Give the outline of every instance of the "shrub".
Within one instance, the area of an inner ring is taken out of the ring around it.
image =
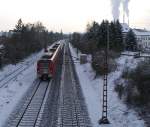
[[[127,103],[136,105],[134,104],[144,105],[149,103],[150,99],[150,62],[148,59],[147,61],[143,61],[139,63],[135,69],[130,70],[125,68],[122,75],[122,78],[124,78],[126,82],[125,89],[125,94],[126,92],[125,98]],[[118,94],[120,94],[119,91]]]
[[[124,93],[125,89],[126,88],[122,85],[124,84],[116,84],[115,89],[116,92],[118,92],[118,95],[121,100],[122,97]]]
[[[96,73],[101,75],[105,74],[106,70],[105,69],[104,62],[105,64],[105,54],[103,50],[99,51],[98,51],[92,54],[92,65],[93,69],[97,72]],[[115,70],[117,66],[115,59],[115,57],[117,57],[115,52],[110,51],[112,52],[109,53],[108,62],[108,73],[109,73]]]

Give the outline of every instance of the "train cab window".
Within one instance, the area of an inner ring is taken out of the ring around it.
[[[49,50],[49,51],[53,52],[57,49],[53,48]]]
[[[58,46],[59,45],[55,45],[54,47],[53,45],[53,48],[57,48]]]
[[[57,44],[54,46],[58,46],[57,47],[61,44]]]

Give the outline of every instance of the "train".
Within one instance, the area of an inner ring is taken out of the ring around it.
[[[44,54],[43,55],[37,62],[37,77],[43,80],[48,79],[50,79],[55,76],[55,74],[59,60],[61,53],[62,55],[63,48],[63,44],[64,46],[63,42],[60,41],[60,42],[55,43],[54,45],[49,48],[46,49]]]

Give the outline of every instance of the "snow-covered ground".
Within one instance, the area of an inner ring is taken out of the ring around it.
[[[5,66],[1,71],[0,69],[0,81],[4,79],[6,77],[11,73],[17,69],[21,67],[28,67],[26,66],[30,65],[30,67],[25,70],[19,75],[14,79],[9,82],[8,83],[5,87],[0,88],[0,127],[3,127],[9,118],[11,114],[12,113],[16,110],[16,106],[18,106],[18,105],[21,100],[26,94],[27,92],[31,87],[33,83],[37,77],[36,72],[36,61],[42,56],[43,52],[42,50],[41,52],[32,54],[32,55],[25,59],[21,62],[15,65],[9,65]],[[56,42],[49,47],[52,47]],[[35,63],[33,64],[31,65],[31,63]],[[1,86],[1,81],[0,84]]]
[[[21,99],[25,94],[27,91],[31,86],[33,82],[36,78],[36,62],[35,63],[31,65],[28,69],[24,71],[18,76],[13,80],[8,83],[5,87],[0,88],[0,127],[4,126],[5,122],[7,122],[7,120],[10,116],[10,115],[15,109],[17,105]],[[4,68],[4,69],[0,71],[0,79],[1,79],[6,76],[10,73],[15,70],[19,67],[23,66],[27,66],[27,64],[32,63],[30,62],[36,61],[40,58],[42,54],[42,52],[40,52],[32,55],[23,61],[15,65],[9,65],[5,67]]]
[[[119,78],[121,74],[124,67],[126,66],[134,68],[140,60],[136,60],[131,56],[123,56],[117,59],[118,67],[115,72],[110,73],[108,76],[108,118],[110,122],[110,124],[106,125],[99,125],[98,122],[102,115],[102,94],[103,82],[103,78],[101,77],[94,79],[95,73],[92,68],[90,64],[90,63],[80,65],[80,63],[79,62],[75,62],[75,65],[77,73],[79,77],[80,82],[83,92],[87,106],[91,120],[92,123],[94,127],[104,127],[102,126],[109,127],[144,127],[144,121],[138,116],[136,112],[131,109],[128,109],[126,105],[119,99],[117,94],[114,90],[114,81],[118,78]],[[76,49],[75,49],[70,45],[71,52],[73,57],[74,61],[76,61],[77,54],[76,53]]]
[[[123,52],[122,53],[122,54],[133,55],[135,55],[139,53],[139,52],[133,52],[129,51],[125,51]],[[140,57],[141,56],[149,56],[150,58],[150,53],[144,53],[140,52]]]
[[[32,62],[33,62],[38,59],[41,55],[41,53],[35,53],[33,54],[24,60],[23,60],[17,64],[15,65],[10,64],[6,66],[0,70],[0,80],[6,77],[11,73],[14,73],[12,72],[19,68],[26,65],[26,66]]]
[[[119,65],[118,69],[114,72],[110,74],[109,75],[109,84],[108,91],[109,95],[108,98],[109,106],[108,113],[108,117],[111,123],[110,125],[106,125],[106,126],[111,127],[144,127],[144,123],[137,115],[133,110],[128,110],[126,106],[122,101],[118,99],[117,93],[114,92],[114,80],[118,78],[119,77],[124,66],[130,66],[132,63],[132,67],[137,64],[137,61],[133,61],[132,57],[123,56],[117,60]],[[5,123],[10,116],[10,115],[14,110],[19,102],[23,97],[31,86],[33,82],[36,78],[36,62],[26,70],[23,72],[13,80],[9,82],[6,86],[0,89],[0,127],[4,126]],[[98,121],[101,117],[102,107],[102,88],[103,82],[102,78],[98,78],[94,79],[95,74],[89,63],[82,65],[78,64],[80,63],[75,62],[77,72],[79,76],[80,81],[83,91],[88,108],[89,114],[94,127],[98,127]],[[31,55],[31,56],[16,65],[9,65],[4,68],[5,69],[0,70],[0,79],[4,78],[5,77],[10,73],[17,69],[18,67],[25,66],[31,62],[39,58],[42,54],[42,52],[39,52],[41,53]],[[72,55],[76,58],[77,56],[73,48],[71,48]]]

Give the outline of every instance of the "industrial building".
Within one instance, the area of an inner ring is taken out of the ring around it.
[[[133,29],[129,27],[126,23],[122,23],[121,26],[122,24],[122,30],[124,43],[125,43],[125,39],[127,34],[130,29],[132,29],[132,30],[134,33],[136,38],[137,44],[137,48],[142,51],[145,52],[150,52],[150,31],[149,31],[145,29]]]

